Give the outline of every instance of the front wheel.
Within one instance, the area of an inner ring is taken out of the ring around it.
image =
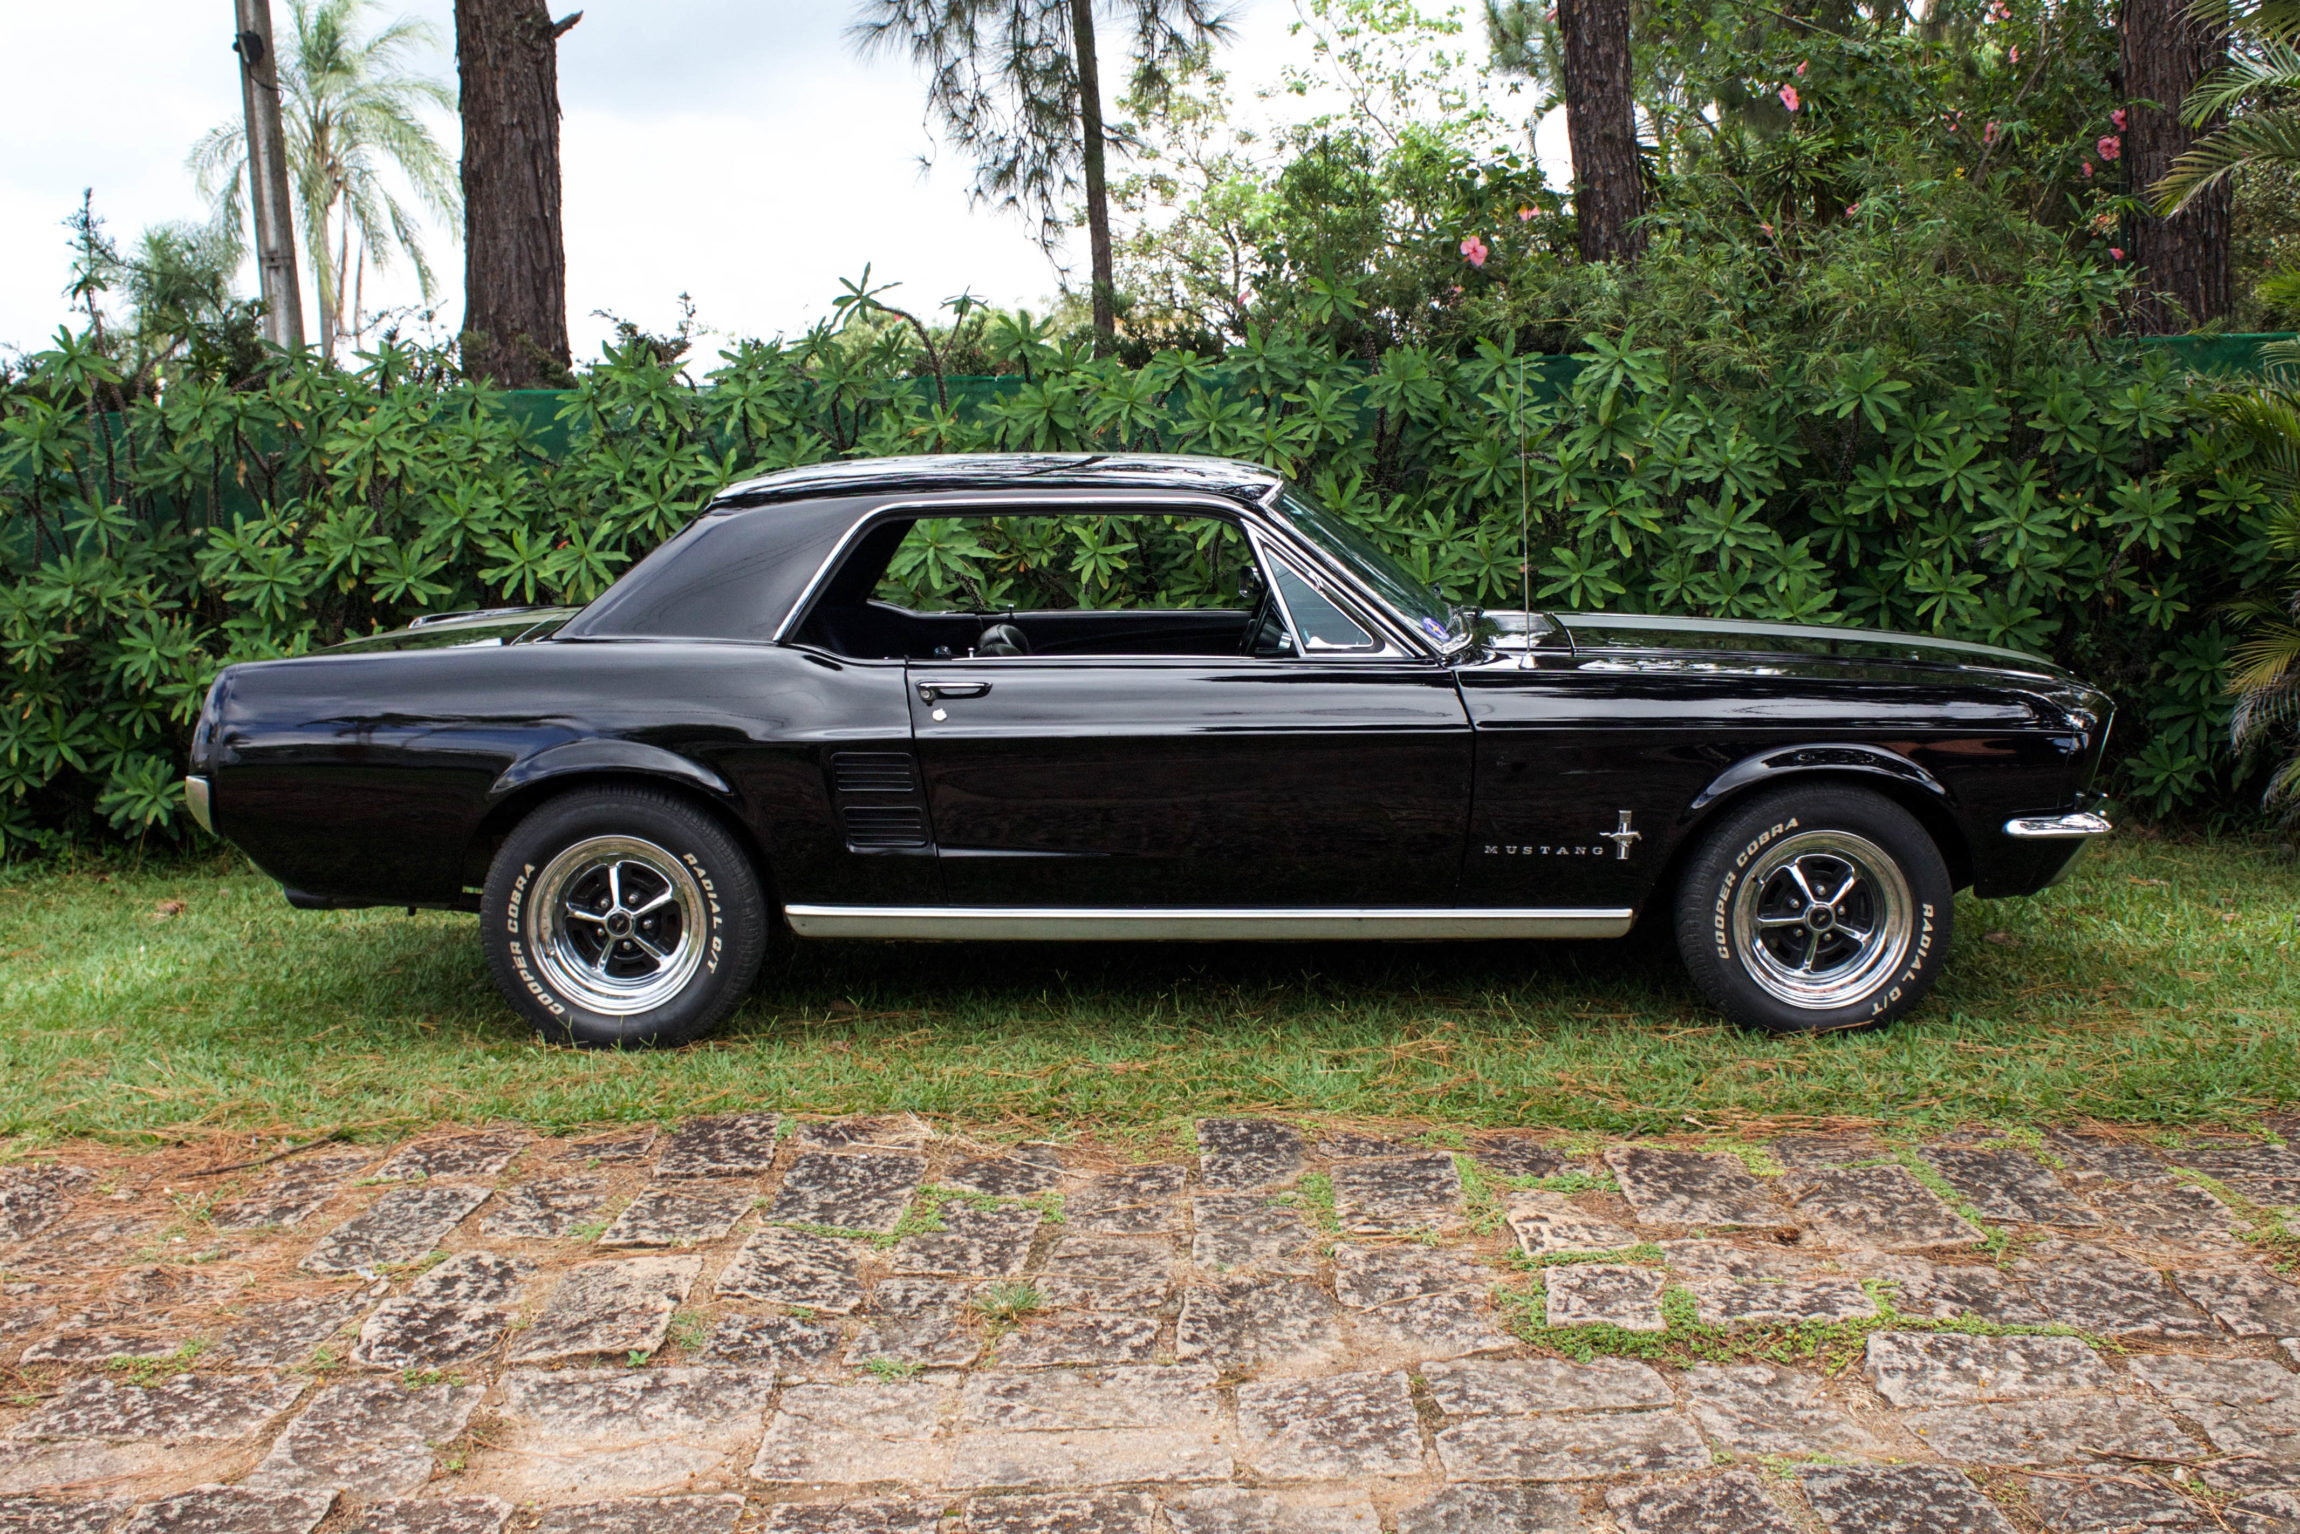
[[[1833,786],[1775,791],[1729,814],[1710,832],[1687,866],[1677,897],[1677,937],[1689,973],[1710,1001],[1735,1021],[1773,1031],[1824,1031],[1883,1024],[1905,1013],[1929,990],[1950,947],[1952,885],[1939,849],[1915,818],[1888,799],[1859,789]]]
[[[544,803],[512,831],[490,868],[482,902],[483,939],[493,976],[510,1001],[548,1041],[589,1046],[680,1044],[703,1035],[736,1007],[756,977],[765,945],[768,915],[757,876],[744,852],[713,816],[687,801],[657,790],[619,786],[580,790]]]

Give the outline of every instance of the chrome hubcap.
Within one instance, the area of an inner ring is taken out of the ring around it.
[[[1884,985],[1907,956],[1914,935],[1913,899],[1905,876],[1891,857],[1876,845],[1852,833],[1826,830],[1800,833],[1775,843],[1751,866],[1736,895],[1732,915],[1736,941],[1747,973],[1771,995],[1801,1009],[1830,1010],[1856,1004]]]
[[[601,1015],[630,1016],[664,1005],[686,987],[702,960],[705,925],[703,893],[693,876],[669,851],[632,837],[594,837],[572,844],[549,862],[537,878],[533,897],[535,958],[548,980],[565,998]]]

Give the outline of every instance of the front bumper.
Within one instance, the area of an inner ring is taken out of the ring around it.
[[[193,775],[185,778],[183,785],[186,805],[193,818],[204,831],[214,834],[210,801],[211,793],[209,781],[205,776]]]
[[[2007,821],[2002,828],[2005,835],[2018,840],[2059,840],[2088,838],[2108,834],[2113,831],[2113,825],[2104,817],[2091,811],[2075,811],[2056,815],[2016,817]]]
[[[2002,888],[1985,891],[1976,888],[1976,893],[1993,894],[2032,894],[2065,881],[2089,844],[2114,830],[2110,820],[2089,809],[2049,814],[2016,816],[2003,823],[2002,832],[2009,842]]]

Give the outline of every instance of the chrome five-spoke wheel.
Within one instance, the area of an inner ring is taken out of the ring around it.
[[[1795,833],[1773,844],[1751,865],[1732,912],[1736,939],[1751,978],[1769,994],[1795,1007],[1835,1010],[1865,998],[1906,958],[1914,934],[1913,901],[1908,881],[1894,859],[1869,840],[1841,829]]]
[[[1906,1013],[1929,991],[1951,943],[1954,884],[1940,846],[1912,812],[1883,795],[1850,784],[1832,782],[1781,786],[1729,810],[1707,828],[1686,862],[1676,897],[1676,936],[1692,979],[1721,1011],[1745,1024],[1785,1033],[1874,1027]]]
[[[695,877],[671,853],[649,841],[630,836],[595,836],[570,844],[549,861],[533,883],[534,959],[551,985],[584,1008],[608,1016],[630,1016],[657,1008],[686,988],[704,956],[704,895]]]

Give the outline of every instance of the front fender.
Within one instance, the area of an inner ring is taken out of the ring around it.
[[[701,790],[724,802],[735,797],[727,781],[714,770],[663,748],[634,741],[614,739],[586,739],[557,744],[517,760],[494,780],[487,793],[490,805],[499,804],[516,793],[562,778],[611,772],[669,779]]]
[[[1924,767],[1904,756],[1879,746],[1857,743],[1825,743],[1772,748],[1741,759],[1715,778],[1688,806],[1688,816],[1697,815],[1713,803],[1749,787],[1817,771],[1874,775],[1920,790],[1947,808],[1950,797],[1945,787]]]

